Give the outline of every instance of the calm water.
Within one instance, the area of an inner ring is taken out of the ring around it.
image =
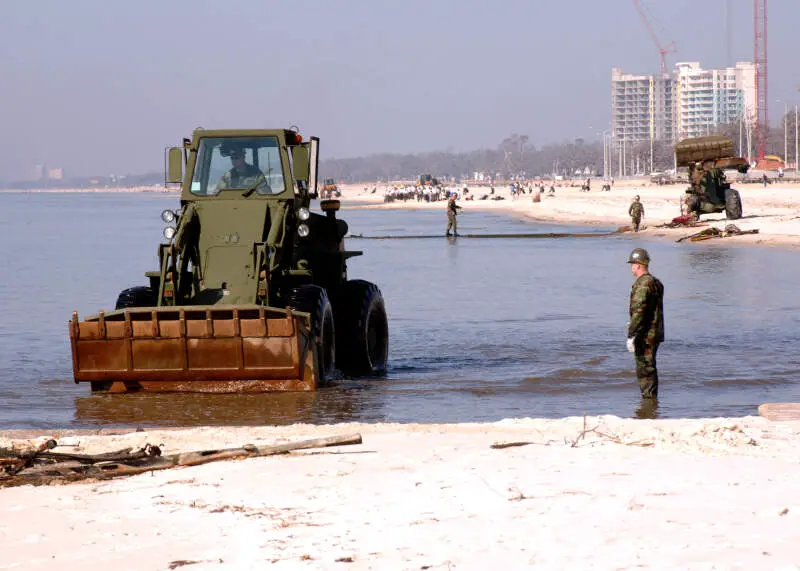
[[[316,393],[248,395],[90,395],[88,386],[72,383],[67,323],[73,309],[85,314],[112,308],[119,289],[145,283],[144,271],[155,269],[161,230],[160,210],[178,204],[172,196],[4,193],[0,195],[0,217],[4,238],[0,303],[0,428],[88,427],[97,425],[272,424],[345,421],[426,422],[479,421],[525,416],[557,417],[587,413],[634,416],[640,404],[632,357],[625,349],[628,294],[632,279],[626,259],[632,246],[646,246],[654,260],[652,270],[665,284],[666,341],[659,353],[660,390],[659,418],[751,415],[762,401],[800,400],[797,351],[800,304],[795,289],[800,277],[795,250],[736,246],[735,240],[685,245],[630,236],[544,239],[480,239],[349,240],[348,248],[364,250],[366,255],[350,261],[350,276],[376,281],[384,292],[390,324],[390,371],[384,379],[341,381]],[[342,211],[352,233],[368,236],[440,234],[447,223],[440,211]],[[461,233],[518,232],[588,232],[581,228],[520,222],[500,216],[469,211],[468,202],[458,223]]]

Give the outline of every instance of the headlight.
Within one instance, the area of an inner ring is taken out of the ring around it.
[[[300,224],[297,230],[300,237],[306,237],[308,236],[310,231],[308,226],[305,224]]]
[[[307,221],[310,217],[310,213],[309,209],[305,207],[301,207],[298,211],[298,218],[302,221]]]
[[[161,218],[164,223],[169,224],[173,223],[175,221],[176,217],[175,213],[171,210],[164,210],[161,214]]]
[[[163,233],[164,238],[168,240],[172,240],[176,233],[176,228],[169,226],[171,227],[168,227],[164,228]]]

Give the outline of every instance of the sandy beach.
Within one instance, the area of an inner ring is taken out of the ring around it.
[[[0,491],[0,537],[5,548],[0,569],[177,569],[336,569],[799,569],[800,559],[796,546],[800,500],[797,472],[799,422],[771,422],[761,418],[641,421],[612,417],[572,418],[556,420],[514,419],[488,424],[430,425],[347,425],[244,428],[233,427],[103,434],[91,433],[51,434],[73,444],[67,449],[96,452],[149,443],[162,445],[164,452],[277,442],[311,436],[360,433],[364,444],[165,470],[121,479],[57,486],[7,488]]]
[[[0,448],[13,439],[49,436],[62,443],[55,451],[93,454],[154,443],[167,453],[285,442],[303,438],[360,433],[363,444],[162,470],[129,477],[58,485],[0,488],[0,569],[160,570],[275,569],[483,570],[488,569],[800,569],[800,552],[795,545],[800,514],[800,421],[771,421],[761,418],[642,420],[601,417],[556,419],[509,419],[495,423],[442,425],[350,424],[318,426],[212,427],[168,430],[0,431]],[[634,194],[639,194],[646,209],[642,237],[673,240],[711,226],[722,229],[727,223],[723,214],[706,216],[696,228],[655,228],[677,216],[683,187],[617,184],[610,193],[561,187],[535,204],[529,194],[512,201],[506,187],[497,189],[506,201],[459,201],[467,217],[470,209],[486,209],[538,220],[613,227],[628,225],[627,208]],[[758,229],[760,233],[706,241],[793,247],[800,245],[800,186],[740,186],[745,218],[733,222],[742,230]],[[364,184],[343,187],[343,208],[440,208],[445,226],[444,203],[383,203],[382,190],[364,195]],[[470,192],[478,196],[489,191],[475,186]]]

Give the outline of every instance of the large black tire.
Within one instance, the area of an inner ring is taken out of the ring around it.
[[[312,332],[317,344],[318,361],[317,366],[320,382],[324,382],[331,379],[335,367],[336,349],[336,337],[333,310],[325,289],[318,286],[308,284],[294,289],[290,292],[288,305],[292,309],[309,313],[311,317]]]
[[[335,304],[339,344],[338,367],[344,373],[350,376],[373,376],[385,374],[388,356],[388,324],[383,297],[377,285],[363,280],[350,280],[343,285],[341,293]]]
[[[140,307],[153,307],[157,305],[157,293],[151,288],[147,286],[136,286],[121,291],[116,302],[115,309],[133,308]]]
[[[737,190],[731,189],[727,189],[725,192],[725,208],[726,218],[730,220],[736,220],[742,218],[742,204],[740,194]]]

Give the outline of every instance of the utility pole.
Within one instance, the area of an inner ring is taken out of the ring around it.
[[[762,159],[766,152],[768,132],[768,108],[767,85],[768,68],[767,45],[767,0],[754,0],[754,63],[756,67],[756,112],[755,131],[757,158]]]
[[[798,169],[798,106],[796,103],[795,108],[795,177],[797,177]]]
[[[788,159],[788,105],[789,104],[785,103],[784,124],[784,167]]]

